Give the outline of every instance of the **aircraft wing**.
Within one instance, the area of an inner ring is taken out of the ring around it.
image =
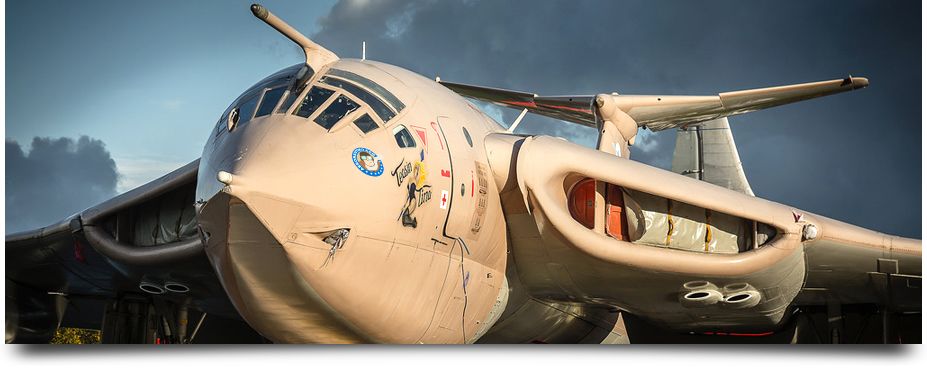
[[[721,93],[716,95],[703,96],[655,95],[635,95],[611,94],[617,98],[618,106],[636,121],[639,126],[655,131],[684,127],[688,125],[828,95],[868,87],[868,79],[848,77],[842,79]],[[595,118],[590,106],[596,95],[558,96],[542,96],[531,93],[448,82],[439,83],[463,96],[517,109],[525,109],[533,113],[595,128]]]
[[[104,310],[98,306],[100,300],[156,296],[160,303],[191,303],[190,307],[233,318],[239,318],[219,282],[205,254],[197,232],[193,201],[198,165],[198,159],[158,179],[44,228],[7,235],[5,240],[7,342],[47,342],[58,326],[100,329]],[[141,287],[147,287],[149,291],[164,291],[159,296],[144,292]]]
[[[506,175],[501,200],[509,234],[512,258],[528,294],[549,301],[593,305],[613,305],[626,312],[678,333],[775,334],[796,319],[789,317],[796,306],[809,315],[839,314],[838,305],[879,307],[887,320],[921,312],[921,241],[872,231],[751,195],[728,137],[726,120],[707,123],[702,135],[705,178],[691,178],[551,137],[492,134],[487,139],[491,167]],[[681,139],[673,169],[694,167],[692,138]],[[593,191],[606,190],[602,197]]]

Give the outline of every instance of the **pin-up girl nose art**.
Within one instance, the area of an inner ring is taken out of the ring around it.
[[[353,152],[352,157],[355,167],[366,175],[375,177],[381,175],[384,170],[383,164],[379,157],[372,150],[365,148],[356,148]]]

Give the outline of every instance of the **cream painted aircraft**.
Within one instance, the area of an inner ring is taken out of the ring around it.
[[[866,78],[852,78],[700,96],[628,95],[550,96],[442,82],[390,65],[362,59],[342,59],[299,33],[260,5],[251,6],[252,13],[304,49],[306,61],[273,74],[250,88],[231,104],[208,135],[201,158],[161,178],[44,228],[6,236],[6,342],[45,342],[59,326],[101,328],[103,342],[170,343],[221,341],[268,341],[278,343],[409,343],[846,342],[920,342],[921,241],[871,231],[754,196],[744,175],[727,121],[728,116],[866,87]],[[511,132],[527,111],[599,129],[596,150],[551,137],[516,135]],[[628,160],[639,128],[678,131],[672,172]],[[524,110],[512,128],[506,129],[472,105],[466,97]]]

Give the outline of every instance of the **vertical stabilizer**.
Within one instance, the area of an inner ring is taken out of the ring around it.
[[[745,175],[739,155],[726,117],[721,118],[678,129],[676,143],[672,163],[672,171],[690,177],[753,196],[753,192]]]

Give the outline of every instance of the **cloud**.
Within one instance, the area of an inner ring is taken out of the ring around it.
[[[637,139],[635,139],[634,150],[643,152],[648,153],[652,152],[659,147],[659,141],[650,130],[645,128],[638,131]]]
[[[6,173],[5,185],[6,191],[5,230],[9,233],[38,228],[58,221],[115,195],[118,178],[116,164],[102,141],[83,136],[76,140],[63,137],[58,139],[38,137],[34,138],[27,153],[18,142],[9,139],[5,141]]]
[[[513,121],[506,122],[504,118],[503,107],[502,107],[481,101],[478,100],[468,99],[470,101],[488,116],[493,119],[501,125],[506,128],[510,126]]]
[[[394,16],[387,20],[386,26],[387,30],[386,34],[387,38],[396,39],[400,38],[407,29],[414,15],[414,8],[410,4],[406,4],[406,11]]]
[[[173,162],[150,158],[143,158],[117,157],[115,160],[117,165],[117,169],[119,173],[119,177],[116,188],[118,193],[123,193],[147,183],[167,174],[186,164],[182,162]]]

